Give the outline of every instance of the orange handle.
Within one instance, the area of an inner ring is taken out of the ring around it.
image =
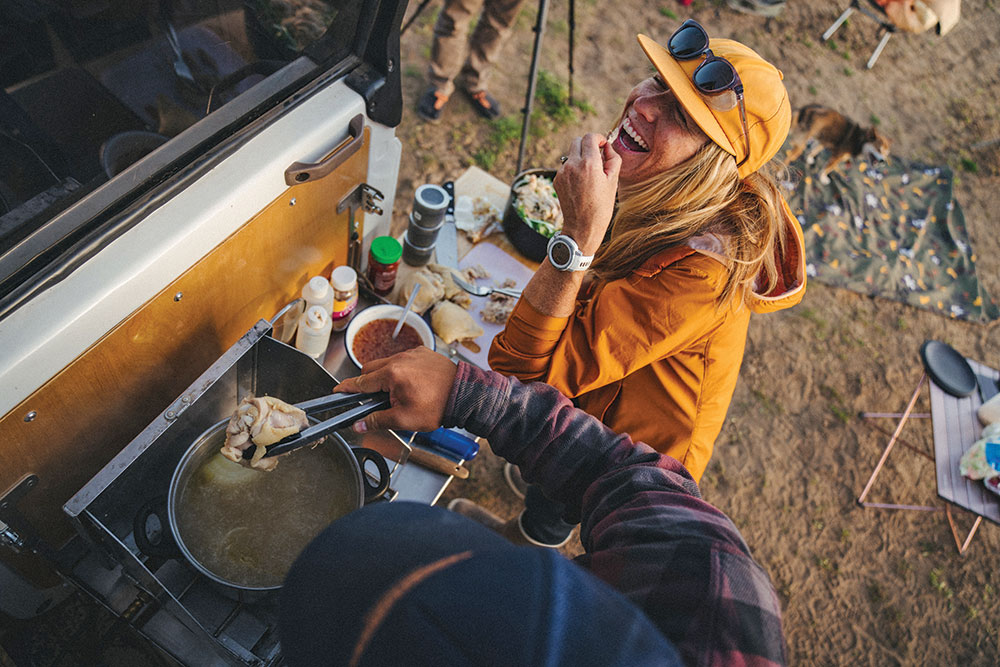
[[[340,144],[328,155],[317,163],[309,163],[295,162],[284,171],[286,184],[292,186],[320,179],[333,172],[360,149],[364,142],[364,115],[358,114],[349,123],[349,137]]]
[[[447,475],[451,475],[461,479],[467,479],[469,475],[469,470],[456,462],[418,447],[412,447],[408,460],[434,471]]]

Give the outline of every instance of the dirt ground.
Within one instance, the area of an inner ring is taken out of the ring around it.
[[[823,286],[813,280],[802,305],[786,312],[753,318],[738,388],[702,487],[703,495],[730,515],[779,590],[791,663],[805,665],[996,665],[1000,659],[1000,578],[995,574],[1000,528],[984,523],[965,556],[958,555],[944,514],[863,509],[854,504],[881,452],[886,438],[856,415],[861,411],[902,411],[920,376],[918,350],[924,339],[938,339],[993,367],[1000,365],[1000,327],[951,320],[895,302]],[[601,2],[576,2],[573,93],[593,106],[593,112],[529,140],[524,167],[553,166],[574,136],[587,131],[606,132],[619,113],[629,87],[650,73],[634,34],[641,31],[663,41],[686,16],[699,19],[712,35],[733,37],[753,47],[783,70],[794,108],[812,102],[828,105],[866,125],[875,123],[891,137],[893,155],[951,167],[956,173],[955,195],[964,210],[978,261],[979,278],[991,295],[1000,294],[1000,140],[1000,117],[1000,70],[995,61],[1000,24],[1000,3],[990,0],[964,3],[962,20],[947,36],[895,34],[871,71],[864,66],[878,39],[875,22],[857,14],[834,35],[832,49],[820,36],[848,3],[791,0],[775,20],[735,12],[720,1],[697,0],[688,8],[673,0]],[[420,123],[413,110],[424,81],[437,3],[431,4],[403,37],[404,117],[397,134],[405,146],[393,226],[402,230],[415,186],[458,177],[491,143],[495,127],[478,118],[460,95],[450,101],[439,125]],[[528,1],[489,85],[509,116],[519,121],[526,90],[538,5]],[[937,505],[933,464],[901,447],[892,456],[870,497],[871,501]],[[500,459],[485,450],[473,464],[470,480],[452,483],[445,497],[470,496],[509,518],[521,508],[502,480]],[[568,1],[550,2],[539,67],[566,82],[568,69]],[[517,163],[517,139],[508,139],[487,171],[509,183]],[[929,422],[916,421],[903,434],[910,444],[931,449]],[[960,532],[972,527],[972,517],[956,512]],[[929,411],[925,392],[916,409]],[[579,553],[579,542],[572,542],[566,553]]]

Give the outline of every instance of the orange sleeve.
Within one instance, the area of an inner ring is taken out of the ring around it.
[[[514,376],[523,381],[545,380],[571,398],[619,380],[636,370],[685,348],[705,335],[722,321],[722,312],[716,309],[725,269],[716,261],[700,255],[694,255],[648,277],[633,276],[608,283],[589,300],[578,302],[576,312],[570,317],[553,317],[542,314],[523,299],[517,304],[505,328],[493,341],[488,358],[492,370]]]

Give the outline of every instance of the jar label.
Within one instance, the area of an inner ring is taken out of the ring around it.
[[[385,270],[377,272],[373,277],[372,283],[374,288],[378,291],[387,291],[391,290],[395,282],[397,272],[394,266],[392,270]]]
[[[348,300],[334,300],[331,316],[333,320],[341,319],[349,316],[354,310],[357,304],[358,300],[357,294],[353,294]]]

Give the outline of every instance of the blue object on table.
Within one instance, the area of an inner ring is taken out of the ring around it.
[[[406,440],[413,434],[416,442],[424,446],[441,451],[464,461],[472,460],[479,453],[479,445],[475,440],[453,430],[441,427],[431,432],[415,432],[400,430],[396,432]]]
[[[987,442],[985,445],[985,457],[988,464],[995,470],[1000,471],[1000,443],[992,442]]]

